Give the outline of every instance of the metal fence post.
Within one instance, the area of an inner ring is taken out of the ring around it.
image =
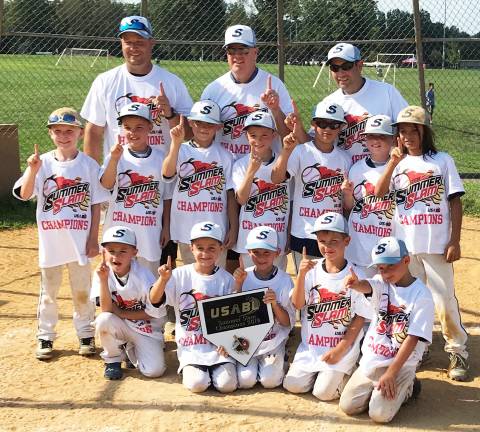
[[[284,81],[285,54],[284,34],[283,17],[284,13],[284,9],[283,0],[277,0],[277,41],[278,63],[278,70],[279,78]]]
[[[148,0],[141,0],[141,16],[147,17],[148,15]]]
[[[424,68],[423,49],[422,45],[421,24],[419,4],[419,0],[413,0],[413,8],[414,16],[415,32],[416,54],[417,67],[418,73],[420,98],[422,107],[426,108],[425,89]]]

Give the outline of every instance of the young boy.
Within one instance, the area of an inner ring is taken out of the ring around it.
[[[349,158],[345,152],[334,145],[345,123],[343,108],[334,103],[328,104],[321,102],[316,106],[312,118],[312,123],[315,133],[314,140],[296,147],[296,141],[289,134],[284,140],[284,147],[272,171],[272,181],[277,184],[292,176],[295,180],[295,186],[293,196],[293,202],[290,247],[293,252],[295,266],[298,272],[304,246],[310,259],[321,256],[312,228],[316,219],[324,213],[329,212],[343,213],[341,186],[348,173],[351,164]]]
[[[379,240],[372,252],[372,265],[377,266],[379,274],[372,279],[360,280],[353,270],[345,281],[345,288],[372,295],[371,301],[375,310],[375,315],[362,346],[362,356],[359,367],[354,373],[347,384],[340,398],[340,408],[348,415],[358,414],[368,409],[370,418],[377,422],[384,423],[390,422],[399,410],[401,405],[414,393],[415,371],[425,349],[425,344],[431,343],[434,317],[434,306],[432,296],[428,289],[420,280],[413,277],[408,268],[410,258],[404,242],[393,237],[387,237]]]
[[[150,291],[150,301],[156,306],[166,304],[174,307],[176,318],[175,334],[177,345],[177,354],[179,362],[178,373],[183,372],[183,384],[186,388],[195,393],[205,391],[211,383],[219,392],[226,393],[234,391],[237,387],[235,360],[227,355],[223,347],[216,347],[203,337],[197,304],[197,300],[230,294],[233,292],[234,281],[232,276],[225,270],[217,266],[217,262],[222,252],[223,247],[224,233],[220,225],[212,222],[201,222],[194,225],[190,232],[191,248],[195,263],[176,268],[172,272],[171,259],[158,269],[159,277]]]
[[[241,266],[234,271],[235,287],[237,292],[246,291],[263,288],[268,288],[264,297],[264,302],[272,305],[275,323],[247,365],[237,364],[237,374],[239,388],[252,388],[258,380],[264,388],[273,388],[278,386],[283,382],[284,371],[285,345],[291,330],[295,322],[295,310],[289,298],[289,294],[293,286],[290,276],[274,264],[280,252],[278,236],[276,231],[268,226],[258,226],[248,233],[245,247],[254,266],[245,269],[243,260],[241,257]]]
[[[111,380],[122,379],[121,361],[125,359],[125,350],[130,362],[145,376],[156,377],[163,375],[165,368],[163,346],[162,319],[165,315],[165,308],[153,307],[149,300],[149,291],[155,280],[150,271],[136,262],[135,257],[137,253],[135,232],[127,226],[114,226],[105,231],[102,242],[102,261],[98,266],[94,276],[91,297],[102,309],[95,321],[96,331],[100,338],[100,342],[104,350],[101,355],[105,362],[105,378]]]
[[[258,111],[248,115],[244,126],[251,149],[250,155],[244,157],[236,161],[233,168],[233,180],[237,201],[241,206],[239,221],[239,229],[237,243],[234,250],[241,254],[244,264],[248,267],[252,265],[251,255],[245,247],[247,236],[254,227],[261,226],[269,226],[274,228],[278,235],[280,252],[273,263],[282,270],[286,270],[287,260],[285,253],[287,242],[287,236],[290,207],[289,196],[289,182],[285,181],[278,184],[271,183],[271,174],[273,166],[278,157],[272,150],[272,145],[277,134],[273,117],[269,113]]]
[[[394,130],[391,119],[387,116],[378,115],[368,118],[364,132],[367,147],[369,151],[369,156],[358,161],[351,168],[348,175],[342,186],[344,209],[350,213],[348,222],[351,240],[346,250],[346,259],[361,268],[363,272],[370,277],[375,276],[375,268],[370,267],[371,262],[370,258],[372,249],[380,238],[393,235],[393,218],[395,210],[395,193],[390,191],[382,197],[375,197],[375,185],[383,172],[389,159],[390,152],[394,143]]]
[[[360,341],[363,335],[362,329],[365,319],[371,317],[372,311],[364,296],[354,291],[346,291],[343,285],[351,264],[344,258],[344,251],[350,240],[347,229],[347,222],[341,214],[334,212],[328,212],[319,217],[311,231],[316,235],[320,252],[324,258],[320,260],[309,260],[305,249],[291,298],[293,305],[302,311],[302,320],[301,327],[302,339],[283,384],[284,388],[293,393],[307,393],[313,388],[313,395],[323,401],[338,399],[349,376],[353,371],[360,352]]]
[[[131,228],[136,234],[138,254],[137,260],[156,276],[161,256],[161,249],[169,241],[170,201],[163,202],[170,199],[161,175],[161,168],[163,161],[163,152],[152,148],[148,143],[148,138],[153,126],[150,110],[147,105],[139,103],[133,103],[125,106],[121,109],[118,119],[128,144],[124,147],[119,143],[113,146],[103,165],[100,180],[103,186],[112,192],[104,225],[104,229],[120,224]]]
[[[94,330],[91,324],[94,318],[95,309],[89,298],[91,283],[91,269],[88,259],[98,255],[98,234],[100,214],[100,203],[108,200],[108,192],[102,188],[98,180],[99,167],[98,163],[77,149],[78,142],[83,135],[83,126],[79,114],[71,108],[65,107],[56,110],[48,117],[48,133],[56,148],[40,156],[37,144],[33,154],[27,160],[28,167],[23,175],[14,185],[13,192],[18,199],[27,200],[37,196],[36,216],[39,235],[39,263],[41,274],[41,285],[38,309],[38,322],[36,359],[50,359],[53,355],[53,342],[56,337],[55,327],[58,321],[57,296],[62,280],[62,269],[65,264],[68,269],[74,309],[73,318],[75,329],[80,341],[79,355],[91,355],[95,353]]]
[[[183,143],[185,135],[185,120],[182,115],[180,124],[171,130],[171,143],[170,150],[164,161],[162,172],[165,181],[175,181],[172,203],[172,208],[175,215],[175,222],[171,227],[171,239],[179,243],[179,250],[184,264],[190,264],[194,262],[194,257],[191,252],[188,227],[205,220],[209,220],[221,226],[226,236],[223,240],[226,250],[235,244],[238,231],[238,209],[235,199],[231,178],[233,159],[231,154],[215,141],[215,136],[221,125],[220,110],[217,104],[209,100],[196,102],[193,106],[188,121],[193,133],[193,139]],[[221,264],[225,264],[226,252],[221,257]]]

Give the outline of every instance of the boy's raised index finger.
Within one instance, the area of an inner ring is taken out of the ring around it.
[[[267,81],[267,85],[266,89],[267,91],[272,89],[272,79],[271,75],[268,75]]]
[[[307,251],[305,246],[303,246],[302,251],[302,257],[305,259],[307,259]]]
[[[106,265],[105,250],[106,249],[102,248],[102,265]]]
[[[39,148],[38,144],[34,144],[34,154],[38,156],[39,154]]]
[[[168,269],[171,269],[171,256],[169,255],[168,254],[167,259],[166,265]]]
[[[243,258],[240,254],[239,259],[239,265],[240,269],[244,270],[245,269],[244,260],[243,262]]]
[[[160,80],[159,89],[159,96],[165,96],[164,88],[163,86],[163,82],[161,81]]]

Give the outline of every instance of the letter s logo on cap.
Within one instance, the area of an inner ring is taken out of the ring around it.
[[[387,243],[382,243],[378,245],[376,250],[375,253],[377,255],[384,253],[386,249]]]
[[[210,114],[213,108],[213,107],[209,105],[205,105],[200,111],[201,114]]]
[[[343,45],[339,45],[337,46],[336,46],[333,52],[336,53],[342,52],[344,47]]]
[[[213,227],[213,224],[209,223],[207,223],[203,225],[201,229],[203,231],[211,231]]]
[[[336,114],[337,110],[337,107],[335,105],[331,105],[327,108],[326,113],[331,114]]]
[[[375,119],[372,123],[372,127],[380,127],[382,123],[382,119]]]
[[[257,121],[262,120],[263,116],[263,113],[256,113],[256,114],[252,116],[252,120],[255,121]]]
[[[334,219],[334,216],[332,215],[327,215],[329,216],[325,216],[322,221],[322,224],[325,224],[332,223]]]
[[[268,238],[268,231],[261,231],[257,236],[256,238],[260,240],[264,240]]]
[[[139,104],[133,104],[129,107],[128,111],[139,111],[137,110],[141,107],[140,106]]]
[[[239,28],[235,29],[235,30],[232,35],[234,37],[241,37],[243,33],[243,29],[242,28]]]
[[[118,229],[112,236],[112,237],[117,238],[122,238],[125,234],[125,229]]]

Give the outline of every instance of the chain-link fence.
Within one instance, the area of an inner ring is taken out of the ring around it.
[[[425,83],[434,82],[436,94],[434,126],[439,146],[453,154],[461,172],[480,174],[480,153],[477,146],[480,130],[476,117],[480,111],[480,14],[477,0],[420,0],[421,33],[424,58],[422,64],[417,64],[412,0],[262,0],[213,0],[206,2],[191,0],[145,0],[141,1],[77,0],[0,0],[0,81],[2,85],[2,98],[0,106],[0,123],[18,123],[22,162],[30,154],[34,143],[39,143],[43,152],[50,147],[45,131],[45,118],[57,107],[67,105],[80,109],[93,80],[99,73],[122,63],[120,46],[116,33],[121,17],[140,13],[150,18],[157,42],[154,51],[154,60],[184,80],[194,100],[198,99],[206,85],[228,70],[222,45],[225,27],[240,23],[252,26],[256,31],[260,49],[258,62],[261,67],[283,77],[291,94],[307,119],[314,104],[337,88],[323,64],[330,47],[338,41],[349,41],[360,47],[366,63],[363,70],[365,76],[395,84],[410,104],[421,104],[418,67],[424,67]]]

